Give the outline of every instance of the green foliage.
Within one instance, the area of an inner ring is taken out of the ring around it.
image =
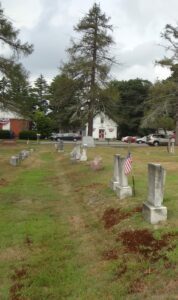
[[[134,135],[139,133],[140,129],[140,125],[141,119],[144,114],[144,108],[145,102],[148,96],[149,90],[151,86],[151,82],[146,80],[138,79],[132,79],[134,80],[122,81],[113,81],[109,84],[118,91],[119,95],[117,102],[116,112],[119,126],[119,130],[120,136],[129,135]]]
[[[36,111],[34,114],[33,120],[34,120],[36,132],[40,133],[42,138],[48,137],[51,133],[53,130],[53,122],[51,118],[49,116],[45,115],[45,113],[40,111]]]
[[[13,137],[12,132],[9,130],[0,130],[0,139],[9,139]]]
[[[12,68],[15,64],[15,60],[19,57],[20,54],[27,55],[31,54],[33,50],[33,46],[27,43],[23,44],[22,44],[18,38],[19,32],[18,30],[15,30],[11,22],[5,17],[3,9],[0,6],[0,39],[1,43],[2,43],[9,47],[9,49],[13,51],[13,56],[10,57],[12,58],[5,58],[2,56],[0,56],[0,71],[4,74],[9,75],[10,70],[11,72],[11,66]]]
[[[31,54],[33,50],[33,46],[27,43],[22,44],[18,37],[19,35],[19,31],[15,29],[10,21],[6,17],[0,3],[0,43],[5,45],[12,54],[8,57],[0,56],[0,71],[3,76],[0,83],[0,102],[2,106],[9,109],[18,110],[22,112],[27,112],[29,109],[29,102],[27,98],[27,77],[28,77],[26,72],[21,64],[17,62],[21,54],[23,55],[27,55]]]
[[[172,74],[169,80],[171,81],[174,86],[173,89],[170,94],[171,96],[173,93],[174,101],[173,109],[174,111],[174,115],[176,126],[176,145],[178,145],[178,55],[177,57],[178,49],[178,45],[177,41],[178,37],[178,25],[174,26],[169,24],[167,24],[164,29],[164,30],[161,35],[168,44],[165,48],[167,49],[165,50],[169,50],[169,57],[165,57],[161,60],[156,63],[160,64],[163,67],[169,68]],[[172,104],[170,101],[170,105]],[[168,100],[170,97],[169,95]]]
[[[22,139],[29,140],[27,139],[32,140],[36,140],[37,138],[37,133],[36,131],[28,130],[23,130],[25,131],[21,131],[19,134],[19,139]]]
[[[42,111],[45,113],[47,113],[49,106],[49,97],[50,99],[49,91],[49,87],[45,79],[42,74],[36,80],[34,83],[34,87],[31,90],[32,95],[34,100],[35,100],[35,105],[37,110]]]
[[[52,111],[49,115],[56,123],[56,127],[59,131],[59,128],[65,131],[74,130],[79,128],[83,125],[85,120],[81,117],[82,112],[80,108],[79,92],[80,86],[80,81],[72,79],[63,74],[64,75],[59,75],[54,78],[51,84],[50,88],[51,98],[50,102]]]
[[[108,30],[112,30],[112,26],[108,24],[109,20],[106,15],[102,13],[99,5],[95,3],[86,15],[82,18],[74,29],[74,30],[82,35],[78,42],[72,41],[72,46],[68,50],[69,58],[69,62],[63,65],[62,72],[68,77],[80,83],[76,92],[77,93],[76,112],[77,112],[74,116],[79,115],[82,108],[83,116],[86,116],[89,125],[88,134],[92,136],[93,128],[93,118],[97,111],[101,97],[101,90],[107,81],[110,68],[114,60],[109,54],[109,47],[113,42],[112,37],[108,34]]]
[[[149,96],[146,101],[145,104],[145,114],[142,120],[142,124],[141,125],[144,129],[149,127],[157,129],[158,128],[171,129],[175,128],[175,122],[174,118],[175,112],[175,98],[176,86],[174,82],[169,78],[169,79],[162,81],[158,81],[154,84],[152,86],[149,91]]]

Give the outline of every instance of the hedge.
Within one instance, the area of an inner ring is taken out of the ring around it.
[[[21,131],[19,135],[19,139],[24,139],[29,140],[27,139],[32,140],[36,140],[37,138],[37,132],[30,130],[23,130],[25,131]]]

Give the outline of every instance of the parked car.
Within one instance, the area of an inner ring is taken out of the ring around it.
[[[120,140],[127,143],[135,143],[137,138],[136,136],[128,136],[124,137]]]
[[[150,134],[147,138],[147,143],[150,145],[156,146],[163,145],[168,145],[168,143],[170,136],[165,134]]]
[[[81,140],[82,137],[80,137],[82,136],[75,133],[53,133],[50,138],[53,140],[58,141],[58,140],[69,141],[74,141]]]
[[[143,136],[145,137],[141,137],[136,139],[136,143],[140,144],[147,143],[147,136]]]

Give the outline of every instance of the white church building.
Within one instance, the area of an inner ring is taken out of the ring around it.
[[[100,113],[95,116],[93,120],[93,138],[96,139],[100,140],[109,139],[117,139],[117,130],[118,126],[116,122],[115,122],[106,115],[104,113]],[[86,133],[88,133],[88,123],[86,126]]]

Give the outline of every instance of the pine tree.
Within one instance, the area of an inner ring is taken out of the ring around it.
[[[45,114],[48,110],[49,102],[49,87],[46,80],[45,79],[42,74],[36,79],[36,80],[34,84],[34,88],[32,89],[33,95],[33,96],[36,100],[36,105],[38,110],[44,112]]]
[[[172,93],[174,93],[175,105],[175,112],[176,132],[176,145],[178,145],[178,26],[173,26],[169,24],[168,23],[165,27],[164,32],[160,35],[166,40],[164,41],[168,42],[167,46],[165,47],[169,54],[170,54],[169,57],[165,57],[161,60],[157,62],[159,64],[164,67],[168,67],[172,73],[170,79],[174,85],[174,89],[172,90],[170,94],[170,95],[172,99]]]
[[[11,92],[12,90],[12,85],[16,82],[21,79],[25,82],[28,76],[26,72],[21,64],[17,62],[21,54],[23,55],[27,55],[31,54],[33,50],[33,46],[27,43],[23,43],[18,39],[19,31],[15,29],[12,24],[5,15],[0,3],[0,41],[2,45],[6,45],[12,53],[9,57],[4,57],[4,55],[0,55],[0,72],[2,80],[0,86],[0,101],[4,107],[9,107],[16,106],[16,102],[17,98],[6,98],[5,95],[8,96],[7,89],[11,86]]]
[[[87,113],[88,127],[88,135],[92,136],[93,130],[93,118],[100,108],[102,99],[100,98],[102,88],[105,86],[110,68],[114,60],[109,54],[109,48],[113,42],[112,37],[108,34],[108,30],[112,30],[112,26],[108,24],[110,19],[103,13],[102,13],[99,5],[95,3],[86,15],[82,18],[74,29],[76,32],[81,34],[80,40],[76,42],[73,40],[72,45],[68,50],[69,58],[69,62],[62,67],[62,72],[68,77],[81,82],[80,87],[80,95],[78,92],[78,96],[80,105],[76,106],[76,110],[84,109],[82,110]]]

